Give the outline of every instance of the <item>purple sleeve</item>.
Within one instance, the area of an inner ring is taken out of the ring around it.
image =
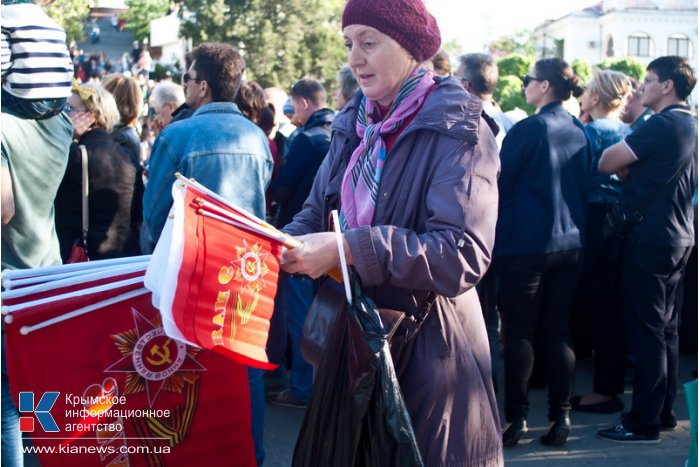
[[[499,166],[495,140],[489,129],[481,130],[479,145],[473,146],[449,137],[444,138],[444,151],[428,190],[426,198],[428,217],[425,222],[425,233],[418,233],[409,229],[386,225],[360,228],[345,233],[352,253],[354,265],[365,287],[387,283],[404,288],[429,289],[445,296],[456,296],[472,288],[485,273],[490,262],[495,233],[498,203],[497,177]]]

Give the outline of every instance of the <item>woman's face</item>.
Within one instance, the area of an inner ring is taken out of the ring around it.
[[[67,103],[69,107],[68,112],[69,114],[73,112],[87,112],[88,110],[78,94],[74,92],[67,98]]]
[[[539,109],[546,93],[545,86],[548,82],[537,77],[535,67],[529,72],[530,82],[524,88],[524,94],[527,103],[534,106]]]
[[[79,138],[84,134],[90,130],[95,123],[95,117],[87,108],[78,94],[74,92],[67,98],[65,110],[73,124],[73,134],[74,138]]]
[[[350,25],[343,29],[344,40],[348,53],[348,62],[365,96],[377,102],[382,107],[389,107],[398,93],[402,84],[419,64],[395,40],[371,27],[362,25]]]
[[[588,88],[584,92],[584,93],[581,97],[581,105],[580,103],[581,111],[590,114],[595,107],[598,101],[598,96]]]

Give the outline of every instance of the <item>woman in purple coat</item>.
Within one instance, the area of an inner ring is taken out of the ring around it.
[[[340,262],[334,234],[327,232],[328,212],[339,207],[347,260],[376,304],[416,315],[431,291],[438,296],[416,339],[410,362],[399,379],[425,466],[494,466],[503,464],[500,427],[492,383],[488,341],[475,286],[489,265],[494,238],[498,200],[497,190],[498,152],[493,132],[483,118],[480,99],[470,96],[454,78],[439,78],[419,66],[438,51],[441,36],[435,21],[420,0],[350,0],[344,10],[342,23],[349,64],[361,88],[334,121],[331,146],[304,207],[284,230],[303,241],[302,247],[284,252],[281,266],[288,272],[320,277]]]

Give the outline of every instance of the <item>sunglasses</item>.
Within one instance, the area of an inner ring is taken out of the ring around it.
[[[199,82],[203,81],[202,80],[198,78],[192,78],[189,72],[185,72],[182,77],[182,80],[183,84],[187,84],[190,80],[193,80],[198,83]]]
[[[80,110],[73,107],[67,103],[65,105],[64,103],[63,112],[65,112],[67,114],[79,113],[80,112],[84,112],[87,110]]]
[[[523,83],[523,87],[527,87],[530,83],[532,81],[545,81],[544,79],[540,79],[529,75],[524,75],[521,79]]]

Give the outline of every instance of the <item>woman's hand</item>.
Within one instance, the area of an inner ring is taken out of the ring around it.
[[[73,137],[76,139],[80,139],[92,126],[95,122],[95,116],[90,112],[73,112],[69,115],[73,125]]]
[[[296,238],[303,243],[299,248],[285,250],[281,257],[281,266],[284,271],[291,274],[304,274],[316,279],[329,271],[339,265],[340,261],[336,240],[336,234],[331,232],[325,232],[306,235]],[[350,258],[347,241],[344,242],[346,253],[346,259]],[[352,264],[351,261],[347,264]]]

